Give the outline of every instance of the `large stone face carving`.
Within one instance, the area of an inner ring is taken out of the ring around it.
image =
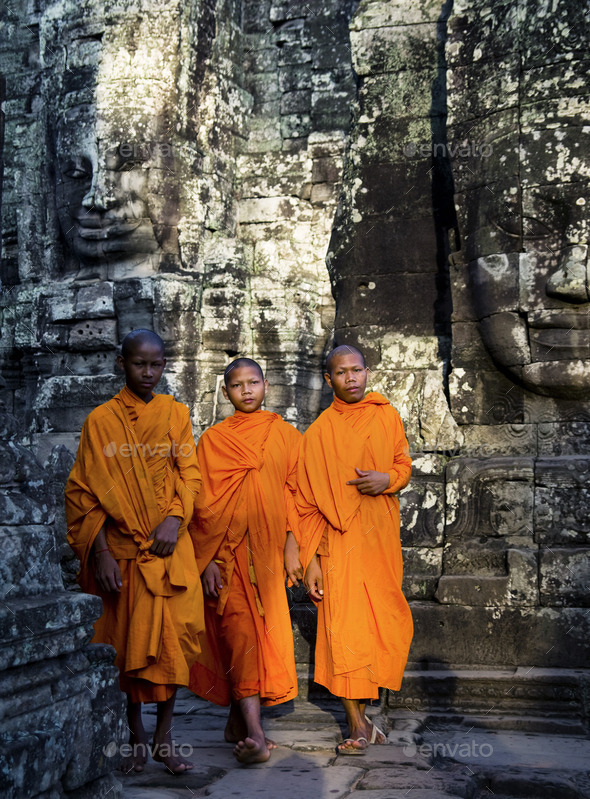
[[[590,137],[587,125],[589,95],[586,82],[589,23],[586,3],[500,3],[489,9],[476,3],[455,3],[449,47],[451,69],[449,81],[450,133],[462,158],[455,158],[454,172],[463,239],[462,252],[482,341],[496,365],[511,378],[534,392],[552,397],[583,398],[590,397],[590,310],[588,244],[589,227]],[[515,36],[505,36],[508,29],[515,31]]]
[[[162,169],[171,156],[163,157],[163,145],[158,145],[158,141],[137,144],[121,141],[121,136],[113,137],[110,149],[102,137],[100,152],[97,146],[97,128],[94,108],[83,105],[66,111],[58,122],[56,140],[56,207],[62,233],[67,244],[67,262],[77,261],[79,266],[76,278],[120,279],[130,272],[135,276],[143,277],[155,273],[160,259],[161,249],[155,234],[155,220],[151,219],[149,207],[154,187],[150,185],[150,175],[155,168]]]

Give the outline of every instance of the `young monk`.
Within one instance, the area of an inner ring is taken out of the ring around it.
[[[368,371],[361,351],[343,344],[329,354],[324,377],[334,393],[334,401],[309,428],[303,438],[299,464],[297,504],[300,513],[301,559],[306,570],[304,582],[310,596],[319,605],[314,679],[342,699],[348,726],[348,736],[337,748],[342,755],[362,754],[370,743],[385,743],[385,736],[365,715],[366,703],[378,697],[378,686],[399,690],[413,632],[411,612],[401,591],[402,569],[398,491],[408,484],[412,471],[407,442],[398,412],[377,392],[365,393]]]
[[[205,604],[206,633],[202,641],[202,649],[192,670],[189,686],[197,695],[230,709],[225,731],[225,740],[236,744],[233,752],[238,761],[245,764],[267,761],[274,744],[264,737],[259,706],[283,703],[297,696],[297,687],[292,630],[284,580],[284,568],[296,586],[303,575],[295,536],[297,521],[294,500],[300,433],[277,414],[261,409],[268,387],[259,363],[247,358],[237,358],[225,369],[223,393],[236,409],[233,415],[205,431],[199,440],[197,452],[204,483],[196,503],[195,519],[190,529],[202,576]]]
[[[167,395],[153,394],[166,364],[162,339],[149,330],[135,330],[125,337],[117,363],[125,373],[126,385],[113,399],[95,409],[84,422],[77,457],[65,489],[69,542],[80,561],[79,581],[84,591],[101,596],[105,610],[95,625],[94,642],[110,643],[115,648],[121,688],[127,695],[127,711],[132,755],[124,761],[123,770],[143,771],[149,742],[142,723],[141,703],[157,702],[157,723],[151,755],[175,775],[193,768],[193,763],[177,755],[171,739],[172,719],[177,686],[188,684],[189,670],[199,650],[198,635],[203,629],[203,597],[192,544],[187,529],[201,482],[188,408]]]

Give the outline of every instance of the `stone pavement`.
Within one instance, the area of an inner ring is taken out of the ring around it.
[[[447,799],[492,799],[590,799],[590,740],[579,733],[571,735],[505,730],[500,723],[486,718],[442,717],[397,710],[384,719],[378,706],[369,710],[369,714],[389,730],[387,746],[372,746],[364,756],[336,756],[335,745],[340,738],[345,718],[337,703],[325,699],[299,700],[264,711],[266,733],[279,744],[268,763],[244,767],[234,760],[231,745],[224,743],[223,734],[227,710],[204,702],[186,691],[178,696],[173,735],[183,754],[190,756],[196,766],[191,772],[177,777],[167,774],[161,765],[150,762],[141,775],[121,775],[124,799],[188,799],[207,796],[216,799],[279,799],[296,795],[311,799]],[[153,731],[154,715],[146,715],[146,727]]]

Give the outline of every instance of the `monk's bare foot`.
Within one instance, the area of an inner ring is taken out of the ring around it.
[[[153,743],[152,756],[155,761],[163,763],[167,770],[174,775],[179,775],[194,768],[194,764],[190,761],[176,754],[175,753],[175,747],[173,743],[165,742],[161,744]]]
[[[143,772],[147,759],[147,743],[138,743],[130,745],[132,752],[124,758],[119,768],[123,772],[127,774],[134,772],[138,773]]]
[[[225,741],[229,743],[237,743],[244,740],[246,736],[247,729],[244,728],[241,732],[241,734],[236,733],[233,729],[230,729],[228,724],[225,729],[224,736]],[[272,750],[277,748],[277,744],[272,740],[266,737],[265,738],[265,742],[268,749]]]
[[[243,720],[236,714],[231,711],[224,731],[224,738],[227,743],[237,743],[244,740],[247,736],[247,726]],[[276,749],[278,744],[269,738],[265,738],[266,745],[269,750]]]
[[[266,762],[270,757],[270,753],[269,748],[266,743],[266,739],[258,741],[247,736],[244,740],[238,742],[233,751],[234,755],[239,762],[245,764],[250,764],[262,762]]]

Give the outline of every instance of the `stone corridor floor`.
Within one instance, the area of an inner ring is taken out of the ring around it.
[[[590,799],[590,738],[582,736],[498,729],[487,723],[457,717],[444,719],[397,711],[389,720],[388,745],[371,746],[365,756],[336,756],[335,745],[341,738],[344,716],[337,704],[325,700],[309,701],[299,700],[265,711],[265,731],[279,744],[267,763],[250,766],[238,765],[232,754],[232,746],[222,740],[227,711],[200,700],[187,692],[178,696],[173,735],[183,754],[192,758],[196,768],[178,777],[167,774],[161,765],[150,761],[142,774],[120,775],[123,799],[188,799],[207,796],[216,799],[285,799],[296,796],[308,799],[448,799],[455,797],[466,799]],[[154,715],[146,716],[146,728],[154,729]],[[381,721],[377,707],[368,713]]]

